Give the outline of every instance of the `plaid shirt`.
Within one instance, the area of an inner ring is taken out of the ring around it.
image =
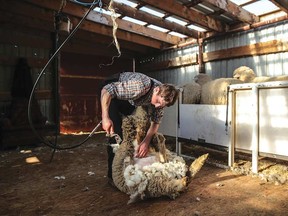
[[[108,91],[112,98],[116,98],[122,100],[127,100],[134,106],[142,106],[149,105],[152,109],[151,120],[156,123],[160,123],[164,113],[163,108],[156,108],[151,104],[151,100],[153,92],[154,87],[161,85],[162,83],[141,73],[131,72],[124,72],[120,74],[119,82],[113,82],[103,87]],[[151,87],[151,83],[154,85]],[[150,81],[153,80],[153,82]]]

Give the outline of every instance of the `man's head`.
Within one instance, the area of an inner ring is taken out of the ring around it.
[[[176,101],[179,95],[179,91],[174,85],[170,84],[163,84],[154,88],[152,97],[151,102],[156,108],[160,107],[164,107],[166,106],[168,107],[174,104]]]

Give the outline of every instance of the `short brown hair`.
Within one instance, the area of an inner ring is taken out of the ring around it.
[[[165,105],[168,107],[174,104],[178,98],[179,94],[179,90],[173,85],[171,84],[163,84],[159,86],[159,90],[158,94],[165,98],[164,99],[167,104]]]

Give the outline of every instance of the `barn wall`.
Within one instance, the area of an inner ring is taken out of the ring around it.
[[[14,75],[15,67],[19,58],[25,58],[28,62],[28,64],[31,68],[31,74],[33,82],[34,83],[43,66],[42,62],[47,61],[50,53],[50,49],[37,46],[37,44],[33,47],[25,45],[25,43],[21,43],[21,36],[26,37],[28,36],[20,32],[14,31],[7,32],[7,31],[0,29],[1,38],[0,43],[0,55],[1,59],[0,68],[0,106],[1,114],[5,115],[10,106],[12,98],[11,97],[11,91]],[[52,91],[52,69],[50,66],[40,80],[37,89],[41,91]],[[53,112],[51,112],[51,98],[39,98],[39,104],[42,112],[44,116],[46,116],[49,121],[53,122]],[[38,38],[43,39],[39,36],[32,35],[31,40]],[[4,41],[6,37],[10,37],[10,41],[8,40]],[[17,37],[20,40],[12,40]]]
[[[31,130],[28,119],[28,103],[32,87],[50,55],[50,50],[52,44],[50,35],[38,34],[32,31],[23,31],[17,28],[7,30],[0,28],[0,111],[1,115],[0,122],[0,148],[8,148],[17,145],[22,145],[35,143],[39,141]],[[37,86],[34,95],[35,100],[32,100],[31,107],[31,117],[35,128],[40,130],[46,134],[52,129],[51,125],[55,123],[55,113],[53,97],[53,67],[51,66],[46,69]],[[20,65],[28,65],[27,69],[19,70],[15,71],[20,62],[28,62]],[[33,40],[33,45],[30,44]]]
[[[187,66],[174,68],[165,70],[149,72],[145,72],[150,76],[153,77],[164,83],[170,83],[178,85],[182,85],[193,81],[194,76],[198,74],[199,69],[199,65],[189,65]],[[144,58],[147,60],[152,59],[155,63],[171,59],[176,57],[188,55],[198,53],[198,45],[194,45],[188,47],[165,51],[155,56]]]
[[[205,73],[210,75],[214,79],[224,77],[232,77],[234,69],[244,65],[253,69],[258,76],[270,76],[287,75],[288,71],[286,69],[288,66],[288,52],[281,52],[279,53],[275,53],[256,56],[248,56],[239,58],[213,61],[204,63],[205,67]],[[203,52],[207,53],[219,50],[224,50],[230,48],[243,46],[263,42],[275,40],[280,40],[287,41],[288,35],[288,21],[284,21],[279,23],[243,32],[224,35],[211,39],[205,40],[203,46]],[[164,70],[160,70],[151,72],[147,72],[150,76],[154,77],[164,82],[175,83],[173,84],[181,85],[189,82],[193,80],[193,77],[199,73],[199,64],[175,68],[171,68]],[[142,61],[149,61],[158,62],[168,60],[177,57],[186,56],[184,55],[199,53],[199,48],[197,45],[172,50],[164,51],[162,53],[143,58]]]
[[[205,73],[209,74],[214,79],[225,77],[233,77],[233,71],[237,68],[244,65],[253,69],[258,76],[269,76],[288,75],[288,52],[277,53],[255,56],[245,57],[232,59],[207,62],[205,64]],[[287,41],[288,35],[288,21],[286,21],[281,23],[255,29],[245,32],[231,34],[229,35],[207,40],[204,43],[204,52],[210,52],[218,50],[224,50],[229,48],[270,41],[275,40],[280,40]],[[194,76],[199,73],[199,64],[180,67],[170,69],[151,72],[147,74],[156,78],[165,83],[172,83],[180,86],[193,80]],[[188,47],[166,51],[156,56],[146,58],[146,60],[152,59],[154,62],[168,60],[172,58],[195,53],[199,53],[197,45]],[[173,109],[166,109],[163,121],[165,123],[160,125],[160,131],[166,135],[176,136],[176,126],[173,124],[165,124],[172,119],[176,122],[175,112],[176,108]]]
[[[222,77],[232,77],[234,70],[239,67],[244,65],[249,67],[254,70],[257,76],[273,76],[284,75],[288,74],[287,68],[288,66],[288,51],[279,53],[256,56],[225,60],[209,62],[205,64],[205,70],[207,74],[211,75],[214,79]],[[244,46],[246,45],[275,40],[282,40],[287,41],[288,35],[288,22],[287,21],[280,23],[271,25],[267,27],[263,27],[255,29],[245,32],[236,33],[226,36],[224,36],[210,40],[206,40],[204,48],[204,52],[209,52],[218,50],[222,50],[234,47]]]
[[[125,71],[132,71],[132,60],[119,58],[120,59],[115,59],[113,64],[105,66],[103,65],[111,62],[111,58],[88,55],[63,52],[61,55],[60,72],[60,126],[61,132],[90,132],[100,122],[101,118],[100,93],[101,87],[103,84],[103,79],[112,75],[113,74]]]

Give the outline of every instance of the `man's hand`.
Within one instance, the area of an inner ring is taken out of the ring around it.
[[[158,131],[159,125],[160,124],[152,122],[149,128],[145,137],[141,143],[140,144],[137,150],[137,154],[134,156],[141,158],[146,157],[149,151],[149,145],[151,141],[153,135]]]
[[[143,141],[142,141],[139,146],[138,149],[138,151],[135,157],[141,158],[146,157],[149,150],[149,143],[147,143]]]
[[[114,134],[114,128],[113,123],[111,119],[107,117],[108,118],[102,118],[102,127],[106,132],[106,133],[111,135]]]
[[[109,116],[109,108],[111,100],[111,97],[107,90],[103,88],[101,92],[101,100],[102,118],[102,127],[107,133],[108,134],[114,134],[114,128],[113,123]]]

